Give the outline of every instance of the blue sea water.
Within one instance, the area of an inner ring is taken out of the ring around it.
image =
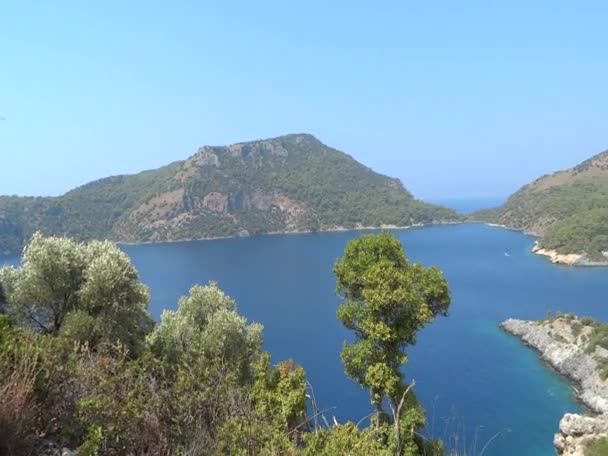
[[[506,201],[507,197],[476,197],[470,198],[442,198],[425,200],[428,202],[444,206],[452,209],[462,214],[469,214],[482,209],[490,209],[495,208],[501,205]]]
[[[393,231],[403,243],[409,259],[428,265],[438,265],[444,272],[453,294],[449,318],[440,318],[421,332],[417,344],[408,351],[409,361],[405,368],[408,379],[416,379],[415,392],[427,411],[428,424],[425,434],[443,438],[447,448],[467,449],[467,454],[480,455],[487,442],[486,455],[553,455],[552,438],[564,413],[584,410],[576,402],[567,383],[542,363],[536,353],[499,329],[497,323],[509,317],[533,319],[542,318],[550,311],[574,312],[604,320],[608,320],[608,268],[560,268],[529,252],[534,239],[517,232],[476,224],[464,224]],[[265,345],[276,361],[290,358],[304,366],[320,406],[327,409],[328,421],[334,414],[339,421],[362,419],[371,411],[367,393],[344,375],[339,355],[342,343],[349,336],[336,319],[337,300],[332,267],[348,241],[362,234],[358,231],[293,235],[280,235],[184,243],[124,246],[152,292],[151,311],[158,320],[163,309],[174,309],[179,296],[185,294],[192,284],[214,281],[237,300],[239,311],[249,319],[264,324]]]

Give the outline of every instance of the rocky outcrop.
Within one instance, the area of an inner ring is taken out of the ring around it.
[[[558,454],[573,456],[585,454],[585,449],[590,442],[598,438],[608,435],[608,383],[600,376],[599,364],[608,357],[607,351],[599,346],[589,347],[590,337],[594,330],[594,325],[587,320],[582,320],[572,316],[565,316],[536,322],[511,319],[507,320],[500,325],[506,332],[518,336],[528,345],[538,350],[544,360],[573,383],[579,399],[598,415],[590,416],[567,414],[561,419],[559,431],[555,436],[554,443]]]
[[[541,248],[537,241],[532,249],[532,253],[548,257],[553,264],[561,264],[571,266],[608,266],[608,259],[605,261],[595,261],[588,258],[583,254],[577,254],[573,253],[569,254],[564,254],[560,253],[555,250]]]
[[[581,254],[561,254],[555,250],[545,249],[541,248],[537,242],[531,251],[536,254],[548,257],[551,262],[555,264],[562,264],[571,266],[580,264],[584,260],[584,256]]]
[[[34,453],[38,456],[78,456],[77,452],[65,447],[62,447],[55,442],[51,440],[46,440],[41,443],[39,447]]]
[[[585,416],[567,413],[561,420],[559,426],[559,433],[555,434],[553,442],[558,454],[566,456],[585,456],[588,446],[595,440],[608,435],[608,415],[604,414],[596,416]]]

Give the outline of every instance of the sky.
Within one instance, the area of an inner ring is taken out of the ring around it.
[[[0,194],[57,195],[96,178],[151,169],[190,156],[201,145],[221,145],[300,132],[312,133],[325,143],[346,152],[378,172],[400,178],[415,196],[425,199],[505,196],[538,176],[573,165],[608,147],[608,67],[607,2],[529,1],[283,1],[62,1],[44,2],[3,0],[0,15],[0,117]]]

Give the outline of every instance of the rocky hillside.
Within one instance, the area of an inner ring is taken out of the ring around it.
[[[326,146],[310,134],[294,134],[271,139],[236,144],[224,147],[203,147],[187,160],[135,175],[110,177],[85,185],[56,198],[0,197],[0,253],[16,252],[33,232],[39,230],[47,234],[65,234],[77,239],[107,238],[127,242],[182,240],[276,232],[307,231],[378,226],[401,226],[459,219],[453,211],[415,200],[399,181],[376,173],[344,153]]]
[[[554,443],[559,454],[570,455],[601,454],[592,451],[594,446],[604,445],[608,436],[608,325],[604,325],[587,318],[578,318],[572,315],[567,315],[536,322],[510,319],[500,324],[504,330],[521,338],[525,343],[538,350],[545,361],[574,384],[579,399],[597,415],[589,416],[566,414],[560,422],[559,431],[555,436]]]
[[[544,176],[527,185],[511,196],[504,205],[494,210],[484,211],[475,214],[475,218],[523,230],[540,236],[538,248],[552,256],[573,254],[577,255],[574,264],[592,264],[603,263],[607,260],[604,252],[608,251],[608,151],[605,151],[570,169]]]

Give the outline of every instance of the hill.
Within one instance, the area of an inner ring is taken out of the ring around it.
[[[604,252],[608,251],[608,151],[605,151],[570,169],[543,176],[522,188],[511,196],[504,205],[494,210],[478,212],[473,218],[524,230],[540,236],[537,248],[538,253],[546,254],[556,262],[587,264],[603,263],[607,260]]]
[[[75,189],[59,197],[0,197],[0,253],[18,252],[31,234],[38,230],[49,235],[66,235],[79,240],[106,238],[126,242],[147,242],[194,239],[279,232],[322,230],[390,225],[400,226],[459,219],[454,211],[415,200],[399,181],[376,173],[344,153],[326,146],[313,136],[305,134],[294,134],[271,139],[241,143],[223,147],[201,147],[192,157],[158,169],[137,174],[105,178]]]

